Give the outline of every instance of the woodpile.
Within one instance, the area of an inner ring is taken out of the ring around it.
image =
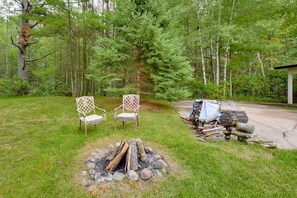
[[[115,148],[112,153],[107,159],[111,161],[109,163],[106,169],[109,173],[110,172],[114,171],[125,156],[125,168],[126,172],[133,170],[135,171],[138,170],[138,159],[139,159],[144,162],[148,159],[147,158],[143,145],[142,141],[140,139],[134,140],[136,139],[132,139],[128,141],[123,141],[119,144],[120,143],[117,143]]]
[[[217,115],[213,115],[208,118],[203,122],[199,121],[199,118],[202,106],[202,100],[198,100],[193,103],[193,108],[192,113],[189,119],[184,118],[184,122],[188,124],[194,133],[196,138],[202,141],[208,141],[206,140],[215,141],[221,141],[230,140],[232,136],[237,138],[237,140],[251,144],[260,144],[266,147],[270,148],[274,148],[277,146],[271,141],[266,141],[259,139],[254,133],[256,127],[248,122],[248,117],[245,111],[242,107],[237,106],[233,101],[207,101],[212,103],[219,104],[220,107],[219,110],[221,114],[219,121],[221,122],[216,121]],[[193,125],[189,125],[190,122]]]
[[[244,109],[243,108],[238,106],[232,101],[220,101],[219,103],[220,107],[220,111],[222,115],[221,114],[220,120],[220,124],[224,126],[234,126],[237,122],[242,123],[246,123],[248,122],[248,118],[246,113]]]

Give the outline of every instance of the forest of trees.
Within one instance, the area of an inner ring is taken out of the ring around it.
[[[117,96],[127,93],[138,93],[168,100],[175,100],[188,97],[229,98],[241,98],[248,97],[273,99],[277,101],[286,101],[287,85],[286,71],[274,70],[274,66],[297,63],[297,0],[135,0],[1,0],[0,8],[0,96],[33,95],[58,95],[77,96],[84,95]]]

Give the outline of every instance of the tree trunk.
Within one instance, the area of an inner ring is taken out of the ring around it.
[[[136,62],[135,61],[136,76],[136,86],[137,94],[140,94],[141,90],[141,70],[140,72],[141,66],[140,53],[137,49],[137,57],[138,55]]]
[[[263,63],[261,59],[261,55],[259,51],[258,54],[257,53],[259,61],[262,75],[265,79],[265,74],[264,67]]]
[[[218,36],[216,44],[216,85],[219,86],[220,84],[220,63],[219,48],[219,36]]]
[[[233,91],[232,80],[232,71],[230,68],[230,97],[234,96],[233,95]]]
[[[216,81],[215,70],[213,62],[213,39],[211,36],[210,41],[210,65],[213,78],[213,82],[215,82]]]
[[[206,73],[204,57],[203,43],[202,41],[201,24],[201,16],[199,12],[200,10],[199,6],[196,1],[193,1],[194,6],[196,10],[197,23],[198,29],[198,35],[200,38],[199,42],[200,46],[200,50],[201,60],[202,69],[204,85],[207,85]]]
[[[223,95],[226,96],[226,89],[227,73],[228,60],[229,52],[229,40],[228,40],[226,49],[225,53],[225,57],[223,58],[225,59],[223,73],[224,71],[223,76]]]
[[[223,94],[225,97],[226,93],[226,84],[227,72],[228,60],[230,45],[230,37],[228,37],[226,46],[225,55],[224,71],[224,92]],[[236,0],[233,0],[232,2],[232,6],[229,22],[229,27],[231,27],[232,23],[233,15],[234,11],[235,3]]]
[[[21,79],[26,80],[28,79],[28,70],[26,64],[26,47],[22,45],[20,45],[21,50],[18,51],[18,75]]]
[[[28,40],[30,36],[29,32],[30,26],[28,22],[28,19],[22,18],[21,23],[21,29],[19,38],[19,42],[18,60],[18,75],[21,79],[26,80],[28,79],[28,69],[26,63],[27,49],[26,49],[28,45]],[[28,14],[30,14],[33,8],[33,7],[30,2],[26,0],[22,0],[21,5],[22,3],[22,13],[23,15]]]
[[[216,85],[219,86],[220,84],[220,54],[219,56],[220,50],[220,43],[219,45],[220,37],[221,21],[221,0],[219,0],[219,6],[218,23],[218,29],[219,29],[216,41]]]
[[[85,81],[87,81],[85,77],[85,73],[87,69],[87,45],[88,33],[86,29],[84,27],[83,32],[83,59],[82,57],[83,61],[83,67],[81,72],[82,78],[82,94],[86,95],[87,93],[87,89],[86,91],[87,86],[87,82]],[[83,5],[83,11],[85,15],[85,12],[87,8],[87,1],[85,1],[85,3]],[[84,22],[86,23],[86,20],[84,15]]]
[[[9,46],[10,45],[6,44],[5,60],[5,74],[8,79],[9,77]],[[6,30],[7,38],[9,38],[9,30],[8,28],[9,18],[7,15],[6,26]]]
[[[203,78],[204,84],[206,87],[207,83],[206,74],[205,64],[204,57],[203,48],[201,45],[200,49],[201,55],[201,62],[202,66]],[[201,44],[202,46],[202,41]]]

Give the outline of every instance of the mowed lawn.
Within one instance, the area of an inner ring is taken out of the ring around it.
[[[121,98],[96,98],[96,105],[107,109],[107,126],[105,131],[103,123],[96,127],[88,126],[88,137],[84,137],[84,131],[78,129],[79,123],[74,99],[69,97],[28,97],[18,98],[0,99],[0,197],[94,197],[77,181],[76,176],[82,171],[83,161],[80,157],[88,145],[105,146],[124,139],[141,138],[144,144],[159,149],[169,157],[179,169],[160,181],[147,182],[146,189],[132,182],[125,182],[132,190],[123,192],[119,188],[103,189],[99,197],[252,197],[297,197],[297,151],[271,150],[255,145],[248,145],[234,141],[217,143],[201,142],[195,140],[192,134],[182,122],[176,110],[171,107],[169,103],[147,99],[141,101],[142,109],[140,113],[140,126],[135,133],[132,122],[122,125],[118,122],[118,130],[114,132],[113,123],[113,109],[121,104]]]

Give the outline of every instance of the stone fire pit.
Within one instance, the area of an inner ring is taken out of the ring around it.
[[[117,142],[113,150],[105,151],[96,148],[95,154],[85,160],[85,169],[82,171],[81,176],[82,184],[87,188],[96,185],[118,181],[122,181],[126,179],[130,180],[134,182],[145,181],[149,181],[153,177],[160,179],[169,174],[170,174],[171,170],[164,157],[156,153],[152,148],[148,147],[144,147],[141,139],[132,139],[128,141]]]

